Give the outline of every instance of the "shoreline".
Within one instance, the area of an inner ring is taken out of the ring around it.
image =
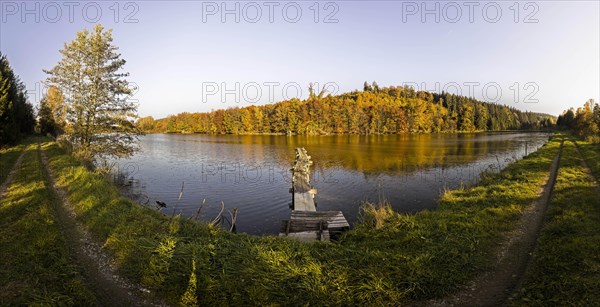
[[[90,171],[49,140],[43,141],[41,150],[55,179],[56,187],[63,190],[73,217],[108,254],[118,273],[134,284],[139,284],[169,304],[193,301],[206,305],[225,303],[233,305],[262,305],[275,302],[290,304],[341,305],[382,304],[423,304],[432,299],[440,299],[459,292],[476,277],[492,268],[502,244],[508,243],[521,218],[538,198],[560,143],[555,134],[539,150],[508,166],[498,174],[491,175],[472,187],[448,191],[442,195],[438,209],[409,214],[396,213],[376,203],[371,210],[362,211],[362,221],[335,243],[303,243],[285,238],[230,233],[218,227],[191,221],[179,215],[168,216],[120,196],[116,187]],[[31,165],[32,154],[23,160]]]
[[[194,135],[217,136],[381,136],[404,135],[424,135],[447,134],[469,134],[492,133],[556,133],[556,130],[543,130],[505,130],[489,131],[485,130],[477,131],[430,132],[415,132],[379,134],[351,134],[347,133],[309,134],[297,134],[275,133],[254,133],[232,134],[216,134],[197,132],[143,132],[143,135],[152,135],[156,134],[171,135]]]

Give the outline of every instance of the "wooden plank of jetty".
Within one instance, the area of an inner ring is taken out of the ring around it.
[[[350,226],[341,211],[298,211],[294,210],[291,214],[290,219],[282,221],[280,229],[280,236],[285,236],[294,238],[305,241],[328,241],[331,239],[337,239],[344,232],[348,230]]]
[[[289,192],[293,194],[292,204],[293,210],[312,211],[316,211],[316,205],[314,199],[314,197],[317,192],[310,184],[310,167],[312,164],[311,157],[309,156],[304,148],[296,148],[296,158],[293,166],[291,170],[293,174],[292,177],[292,187]]]

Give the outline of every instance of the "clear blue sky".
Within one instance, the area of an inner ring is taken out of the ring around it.
[[[456,1],[462,15],[457,15],[458,8],[448,2],[428,2],[422,7],[422,1],[353,1],[319,2],[319,15],[316,22],[314,1],[226,2],[227,9],[234,9],[238,3],[240,12],[221,16],[221,1],[154,1],[132,2],[128,6],[123,2],[79,2],[71,7],[61,2],[1,1],[0,8],[0,49],[26,84],[32,101],[38,102],[40,89],[37,85],[47,77],[41,70],[52,68],[60,58],[59,50],[83,28],[91,28],[96,21],[113,30],[114,41],[127,61],[125,69],[139,88],[134,98],[139,100],[141,116],[153,115],[157,118],[186,111],[195,112],[251,104],[246,101],[234,102],[234,94],[228,94],[224,103],[221,97],[222,85],[234,90],[238,82],[240,95],[261,104],[280,100],[287,83],[287,97],[295,96],[296,83],[303,89],[302,99],[308,95],[309,82],[336,83],[339,93],[362,88],[363,81],[376,81],[380,86],[416,84],[427,90],[445,89],[457,93],[456,85],[467,96],[472,89],[475,98],[493,100],[522,109],[557,114],[566,108],[581,106],[589,97],[598,100],[600,93],[600,1],[568,1],[512,2],[481,2],[476,6]],[[422,16],[423,8],[436,12]],[[525,103],[526,99],[538,99],[538,103]],[[257,84],[262,96],[256,100]],[[98,8],[102,14],[98,21],[95,14]],[[497,88],[503,92],[501,97],[496,96]],[[257,18],[257,6],[262,14]],[[488,96],[482,94],[485,87]],[[500,7],[501,15],[495,13]]]

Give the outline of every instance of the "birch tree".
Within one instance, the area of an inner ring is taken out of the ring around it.
[[[137,149],[137,137],[140,131],[135,127],[134,122],[137,117],[137,104],[129,98],[132,91],[126,78],[129,74],[121,71],[126,62],[122,59],[117,47],[112,44],[112,30],[105,30],[101,25],[97,25],[90,31],[86,29],[77,33],[75,39],[69,43],[65,43],[64,48],[60,51],[62,58],[52,69],[44,71],[49,75],[46,81],[48,85],[57,87],[63,95],[65,112],[65,119],[69,128],[66,134],[73,145],[76,155],[87,161],[93,161],[97,158],[114,157],[125,157],[134,153]]]

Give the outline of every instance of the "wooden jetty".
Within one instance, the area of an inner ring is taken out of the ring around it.
[[[341,211],[328,211],[320,212],[316,211],[316,205],[314,197],[318,191],[310,185],[310,166],[313,163],[304,148],[296,148],[296,158],[292,170],[292,188],[289,189],[292,194],[292,212],[289,220],[282,221],[280,229],[280,236],[285,236],[298,239],[304,241],[312,241],[316,240],[323,241],[335,240],[345,231],[349,229],[349,224],[346,220]]]
[[[297,211],[295,210],[291,212],[290,220],[283,220],[280,227],[280,236],[285,236],[304,241],[325,241],[336,240],[341,234],[349,229],[349,224],[341,211]]]

